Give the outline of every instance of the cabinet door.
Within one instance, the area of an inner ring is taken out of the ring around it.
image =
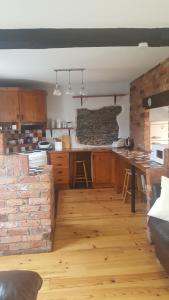
[[[111,187],[112,185],[112,165],[111,161],[112,157],[112,153],[110,152],[95,152],[93,153],[92,154],[92,168],[93,182],[93,186],[96,187]]]
[[[21,122],[46,122],[46,97],[44,93],[39,91],[33,91],[29,90],[31,91],[20,91],[19,94],[20,112],[21,118]]]
[[[1,90],[0,88],[0,122],[19,122],[19,106],[18,95],[18,91],[16,90],[11,90],[5,89]]]

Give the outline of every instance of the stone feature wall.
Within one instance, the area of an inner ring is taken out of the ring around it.
[[[130,134],[134,139],[135,147],[149,151],[150,149],[150,132],[149,115],[149,111],[143,108],[142,103],[143,98],[147,97],[169,90],[169,57],[168,59],[156,66],[152,69],[131,83],[130,92]]]
[[[47,252],[52,250],[54,225],[55,206],[54,203],[54,188],[53,171],[52,166],[46,166],[42,174],[38,175],[30,176],[22,170],[26,170],[26,160],[24,160],[25,156],[19,156],[13,155],[11,156],[4,156],[0,159],[1,163],[0,169],[3,163],[4,168],[0,175],[0,255],[5,255],[25,253]],[[20,158],[21,160],[18,165],[21,166],[23,161],[23,168],[15,166]],[[10,160],[14,161],[14,164],[9,169]],[[14,172],[13,167],[18,170]]]
[[[108,106],[97,110],[79,109],[77,111],[77,128],[76,133],[78,141],[82,144],[89,145],[108,145],[112,144],[112,142],[118,138],[119,128],[119,126],[117,120],[117,116],[122,110],[121,106]]]

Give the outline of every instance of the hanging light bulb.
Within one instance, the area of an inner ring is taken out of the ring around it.
[[[59,85],[57,79],[57,72],[59,71],[55,70],[56,74],[56,81],[55,88],[53,92],[53,95],[57,96],[61,96],[62,94],[61,89],[60,91]]]
[[[66,92],[67,95],[73,95],[74,93],[74,92],[71,85],[70,74],[71,70],[67,71],[69,72],[69,79],[68,84],[68,88]]]
[[[83,96],[87,95],[87,93],[85,89],[84,82],[84,70],[81,70],[81,87],[79,93],[82,97]]]

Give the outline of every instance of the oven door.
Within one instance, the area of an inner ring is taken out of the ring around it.
[[[163,164],[164,162],[164,149],[159,149],[161,148],[157,149],[156,148],[155,161],[158,163]]]

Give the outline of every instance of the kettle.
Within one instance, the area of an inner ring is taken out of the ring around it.
[[[125,147],[129,148],[133,148],[134,146],[134,142],[133,138],[127,137],[129,138],[125,139]]]

